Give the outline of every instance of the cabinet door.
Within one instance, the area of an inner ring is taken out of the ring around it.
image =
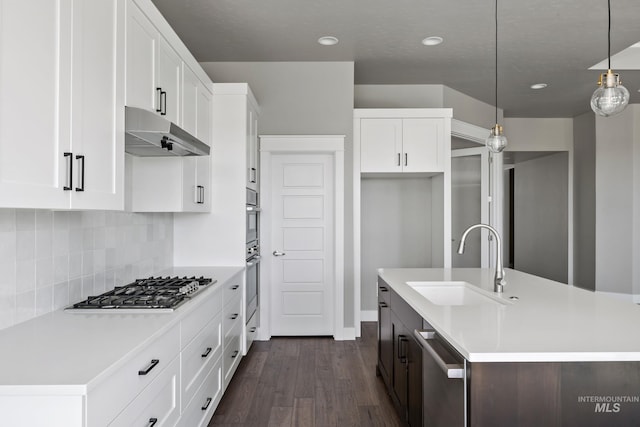
[[[247,187],[259,192],[259,169],[258,132],[257,128],[258,126],[258,120],[256,111],[251,108],[248,108],[247,119]]]
[[[402,123],[403,159],[402,157],[403,172],[439,172],[444,171],[444,128],[442,119],[426,118],[415,118],[413,119],[403,119]]]
[[[106,2],[102,0],[87,0],[73,3],[73,30],[72,133],[72,145],[74,178],[71,209],[103,209],[118,210],[124,207],[124,120],[124,0]]]
[[[197,136],[198,127],[197,124],[198,120],[199,86],[199,80],[193,71],[185,64],[183,65],[182,105],[182,128],[192,134]]]
[[[158,31],[133,1],[128,1],[127,6],[127,26],[126,55],[127,60],[126,73],[126,105],[133,106],[159,112],[159,98],[156,88],[155,74],[158,43]]]
[[[63,153],[69,151],[69,143],[71,52],[71,2],[58,0],[1,0],[0,5],[0,50],[2,57],[0,63],[0,207],[37,208],[68,208],[70,192],[62,190],[67,183],[67,159]]]
[[[361,161],[361,172],[365,173],[370,172],[402,172],[402,119],[376,119],[361,119],[360,123]]]
[[[378,368],[387,386],[391,386],[390,382],[394,359],[394,346],[393,331],[391,317],[391,310],[387,302],[383,300],[379,300],[378,317]]]
[[[210,145],[211,145],[212,121],[212,94],[202,82],[198,82],[197,91],[197,106],[196,135],[200,140]]]
[[[182,195],[183,199],[182,206],[182,211],[187,212],[206,212],[210,210],[210,187],[209,182],[210,160],[210,156],[190,156],[176,159],[183,162],[183,186]]]
[[[396,400],[399,405],[399,413],[402,419],[407,420],[407,369],[408,345],[410,337],[404,326],[392,311],[391,319],[392,319],[393,340],[394,346],[393,373],[393,390]]]
[[[423,385],[422,378],[422,349],[411,335],[408,342],[407,357],[407,409],[409,426],[414,427],[419,427],[423,425],[422,417],[423,415],[423,396],[422,389]]]
[[[160,89],[160,114],[170,121],[181,126],[180,108],[181,94],[181,78],[182,60],[165,39],[159,35],[158,50],[157,75],[157,85]]]
[[[196,186],[200,186],[200,202],[197,206],[199,212],[208,212],[211,208],[211,201],[210,164],[211,160],[210,156],[197,156],[196,177]]]

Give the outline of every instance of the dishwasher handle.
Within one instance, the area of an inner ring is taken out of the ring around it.
[[[419,330],[415,329],[414,334],[416,340],[423,349],[428,352],[449,379],[465,379],[465,370],[463,364],[449,364],[445,362],[435,349],[432,344],[436,337],[435,331],[429,330]]]

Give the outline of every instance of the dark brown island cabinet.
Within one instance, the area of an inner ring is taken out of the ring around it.
[[[528,426],[535,427],[625,427],[640,426],[640,362],[583,362],[577,361],[555,362],[469,362],[446,341],[403,299],[382,279],[378,277],[378,360],[376,374],[382,377],[399,416],[408,426],[449,427],[459,426],[474,427]]]

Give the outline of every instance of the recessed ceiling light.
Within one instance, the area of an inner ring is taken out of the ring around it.
[[[424,39],[423,39],[421,43],[426,46],[433,46],[441,44],[443,42],[443,38],[438,36],[431,36]]]
[[[325,46],[329,46],[336,45],[339,41],[336,37],[332,36],[323,36],[318,39],[318,43]]]
[[[531,85],[530,88],[535,90],[547,88],[545,87],[549,86],[545,83],[536,83]]]

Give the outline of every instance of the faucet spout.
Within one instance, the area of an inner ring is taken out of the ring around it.
[[[500,235],[496,229],[486,224],[475,224],[466,229],[461,238],[458,250],[458,254],[462,254],[464,250],[466,238],[470,231],[479,228],[484,228],[493,234],[496,240],[496,259],[494,283],[494,292],[502,294],[505,283],[506,284],[502,258],[502,244]]]

